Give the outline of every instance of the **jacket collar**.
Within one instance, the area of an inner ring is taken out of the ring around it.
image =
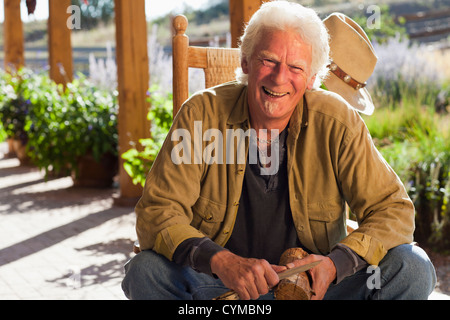
[[[237,101],[234,106],[232,111],[227,121],[228,126],[229,125],[234,125],[241,124],[245,122],[249,125],[249,114],[248,107],[247,90],[248,86],[244,86],[242,91]]]
[[[297,138],[300,132],[301,128],[304,128],[308,126],[308,111],[305,96],[305,94],[298,104],[291,117],[289,124],[289,133],[294,136],[293,137]]]

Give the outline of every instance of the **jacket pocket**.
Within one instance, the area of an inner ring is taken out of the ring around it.
[[[334,246],[336,244],[344,238],[346,234],[345,229],[345,204],[341,197],[337,197],[330,200],[308,204],[308,213],[311,232],[314,242],[321,254],[328,254]]]
[[[221,204],[201,196],[199,198],[192,208],[193,212],[193,219],[191,225],[196,228],[210,238],[214,238],[219,230],[224,218],[226,210],[226,205]]]

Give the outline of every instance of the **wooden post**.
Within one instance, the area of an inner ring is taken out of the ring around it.
[[[188,21],[186,17],[181,14],[173,19],[173,27],[175,35],[172,38],[173,54],[173,118],[178,113],[179,109],[188,97],[189,93],[188,76],[188,55],[189,39],[185,32],[188,25]]]
[[[21,18],[20,6],[21,0],[4,0],[4,52],[5,50],[4,67],[6,71],[13,71],[18,69],[24,65],[24,47],[23,26]]]
[[[116,40],[116,49],[118,76],[119,106],[119,154],[122,154],[131,148],[131,143],[138,143],[139,139],[150,137],[150,124],[147,118],[149,107],[147,100],[147,93],[149,86],[149,66],[147,44],[147,29],[145,13],[145,0],[115,0]],[[116,205],[135,205],[138,199],[142,194],[142,186],[134,185],[123,167],[123,160],[120,156],[119,173],[120,195],[115,200]]]
[[[244,26],[250,19],[253,14],[257,11],[262,4],[263,0],[229,0],[230,22],[231,42],[232,48],[237,48],[240,36],[243,34]]]
[[[73,73],[72,49],[71,44],[71,29],[67,27],[67,21],[70,16],[70,12],[67,14],[67,9],[71,4],[71,0],[49,0],[48,39],[49,37],[48,45],[50,72],[50,76],[56,83],[65,84],[72,81]]]

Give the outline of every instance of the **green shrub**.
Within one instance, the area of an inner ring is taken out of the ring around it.
[[[6,140],[7,138],[6,132],[4,131],[2,123],[0,121],[0,142],[2,142]]]
[[[372,85],[371,92],[372,97],[376,102],[377,106],[386,107],[398,106],[400,104],[411,104],[435,106],[438,95],[446,90],[445,86],[438,82],[430,81],[425,81],[420,78],[410,79],[406,79],[405,76],[399,73],[400,74],[390,76],[390,78],[380,77],[375,78],[375,84]]]
[[[26,69],[22,69],[14,73],[10,73],[2,72],[0,76],[0,121],[2,122],[3,130],[7,137],[20,140],[26,145],[28,138],[25,128],[26,119],[33,107],[30,101],[30,96],[36,88],[36,80],[32,72]]]
[[[118,137],[117,126],[117,116],[118,110],[117,95],[98,89],[83,76],[79,74],[78,78],[67,84],[65,89],[57,85],[46,76],[42,75],[39,90],[34,91],[30,100],[34,106],[27,119],[26,129],[29,137],[28,146],[31,151],[30,156],[34,164],[40,168],[60,174],[66,174],[77,168],[77,162],[81,156],[91,153],[98,162],[100,157],[107,152],[117,156]]]
[[[379,14],[382,21],[380,22],[378,27],[369,27],[367,21],[374,12],[367,11],[367,14],[363,14],[365,11],[359,10],[356,14],[352,14],[352,19],[362,27],[370,39],[379,43],[383,43],[394,36],[399,35],[403,38],[407,38],[408,36],[405,24],[406,21],[402,18],[396,19],[395,15],[391,13],[388,5],[383,4],[375,6],[380,10]]]
[[[158,86],[154,85],[149,92],[149,100],[151,107],[147,117],[151,124],[151,138],[141,139],[129,150],[122,154],[122,158],[125,160],[123,165],[125,170],[132,179],[134,184],[140,184],[144,186],[146,177],[168,133],[173,120],[173,98],[172,93],[160,93]]]
[[[430,245],[439,250],[448,250],[450,246],[450,208],[449,204],[450,194],[450,116],[436,113],[434,106],[422,107],[414,103],[406,103],[412,99],[405,96],[401,104],[390,108],[384,108],[377,110],[371,117],[365,117],[366,123],[380,152],[397,173],[404,184],[416,208],[416,225],[415,238],[420,242]]]
[[[47,175],[50,170],[56,174],[69,174],[72,170],[76,171],[78,159],[84,155],[91,154],[98,162],[102,155],[109,153],[117,157],[118,139],[117,123],[118,111],[117,92],[111,92],[100,89],[95,86],[84,76],[80,74],[76,79],[64,86],[58,85],[50,79],[47,73],[37,73],[24,68],[15,73],[10,74],[2,72],[0,79],[0,121],[7,136],[12,138],[21,139],[27,147],[31,162],[41,169],[45,169]]]

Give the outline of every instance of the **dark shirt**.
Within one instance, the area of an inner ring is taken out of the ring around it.
[[[278,264],[282,253],[289,248],[301,246],[293,221],[289,203],[287,167],[287,150],[286,144],[287,128],[278,136],[278,142],[272,150],[278,152],[278,161],[271,157],[278,169],[274,174],[261,174],[262,165],[259,151],[257,164],[247,161],[242,191],[235,223],[232,234],[225,247],[239,256],[250,258],[266,259],[270,264]]]

